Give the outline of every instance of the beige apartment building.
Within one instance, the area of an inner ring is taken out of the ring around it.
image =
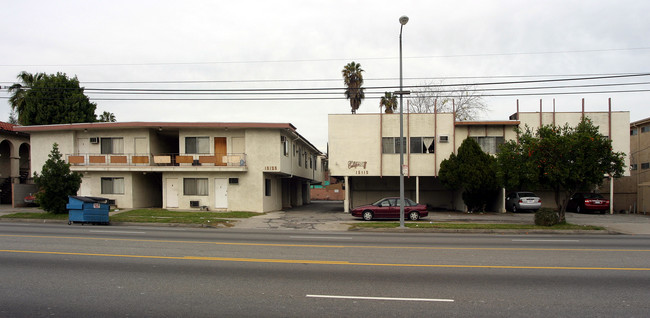
[[[325,158],[321,152],[298,133],[293,125],[286,123],[181,123],[159,122],[125,122],[121,123],[87,123],[16,127],[16,130],[31,134],[31,158],[32,170],[40,172],[55,142],[65,160],[71,164],[71,170],[83,173],[79,195],[107,197],[117,206],[124,208],[159,207],[170,209],[195,209],[221,211],[243,211],[266,212],[309,203],[309,185],[323,182]]]
[[[399,196],[399,157],[400,147],[404,145],[405,196],[436,209],[465,210],[460,191],[452,192],[445,189],[439,181],[438,174],[441,162],[455,152],[466,138],[474,138],[486,153],[497,154],[499,145],[508,140],[517,140],[516,127],[535,129],[540,126],[551,124],[576,126],[583,116],[590,118],[599,128],[602,134],[611,137],[616,151],[629,152],[629,141],[625,127],[629,127],[629,112],[574,112],[570,113],[522,112],[517,111],[508,121],[455,121],[453,113],[413,113],[404,115],[404,141],[399,139],[399,114],[329,114],[329,168],[332,176],[344,179],[345,187],[344,210],[348,211],[352,207],[370,203],[387,196]],[[505,189],[492,208],[497,211],[505,211]],[[543,201],[549,206],[555,205],[551,195],[544,194]]]
[[[633,213],[645,213],[650,212],[650,118],[646,118],[638,121],[632,122],[629,127],[629,131],[630,149],[628,153],[629,163],[629,171],[630,175],[614,181],[614,196],[615,202],[613,206],[615,211],[627,211]],[[602,191],[609,193],[609,184],[604,184]]]

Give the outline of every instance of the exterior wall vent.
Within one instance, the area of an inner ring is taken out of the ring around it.
[[[443,135],[439,136],[439,142],[442,143],[448,143],[449,141],[449,136],[447,135]]]
[[[200,202],[198,201],[190,201],[190,207],[194,208],[198,208],[200,204]]]

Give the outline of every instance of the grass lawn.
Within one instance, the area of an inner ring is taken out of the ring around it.
[[[41,213],[15,213],[2,216],[0,218],[11,218],[34,219],[45,219],[62,220],[66,220],[68,219],[68,215],[67,213],[61,214],[55,214],[43,212]]]
[[[538,229],[542,230],[546,229],[557,230],[603,230],[606,228],[595,226],[585,226],[566,223],[548,227],[544,226],[539,226],[532,224],[489,224],[467,223],[431,223],[423,221],[421,222],[413,222],[405,223],[405,226],[409,228],[423,228],[446,229],[477,229],[500,230],[507,230],[511,229],[522,230],[529,230]],[[366,222],[351,224],[351,229],[372,228],[395,228],[399,227],[399,222]]]
[[[247,218],[262,214],[251,212],[186,212],[170,211],[163,209],[136,209],[115,214],[109,217],[111,222],[131,222],[154,223],[171,223],[200,224],[213,225],[220,222],[222,225],[229,226],[229,221],[225,218]],[[2,218],[43,219],[68,220],[68,214],[34,213],[16,213],[2,216]]]
[[[204,224],[208,225],[218,223],[228,226],[229,221],[224,218],[247,218],[262,214],[251,212],[188,212],[170,211],[163,209],[137,209],[124,212],[118,213],[110,217],[110,222],[135,222],[158,223],[174,223],[197,224]]]

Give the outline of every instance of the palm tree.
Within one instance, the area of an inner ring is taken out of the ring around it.
[[[16,83],[9,87],[8,92],[14,94],[9,98],[9,102],[13,111],[17,114],[17,119],[18,123],[22,123],[21,116],[25,106],[25,97],[28,91],[35,83],[43,78],[47,74],[43,73],[37,73],[33,74],[23,71],[16,77],[23,83]]]
[[[384,107],[385,109],[385,113],[393,113],[397,108],[397,97],[391,93],[389,92],[385,92],[385,95],[381,97],[379,105]]]
[[[345,92],[346,98],[350,100],[351,112],[355,114],[365,96],[364,92],[364,88],[360,87],[363,85],[363,77],[362,72],[364,71],[359,64],[353,61],[345,66],[342,71],[342,74],[346,88]]]
[[[101,122],[116,122],[116,119],[114,114],[110,112],[106,111],[105,111],[99,116],[98,121]]]

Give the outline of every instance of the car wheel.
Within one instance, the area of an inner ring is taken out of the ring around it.
[[[373,216],[373,213],[370,211],[364,211],[362,215],[363,219],[366,221],[368,221],[372,220]]]
[[[576,213],[581,213],[581,209],[579,205],[577,206],[576,207]]]
[[[418,212],[414,211],[413,211],[409,213],[409,219],[413,221],[417,221],[418,220],[420,216]]]
[[[512,208],[512,212],[515,213],[517,212],[517,208],[515,204],[513,204]]]

